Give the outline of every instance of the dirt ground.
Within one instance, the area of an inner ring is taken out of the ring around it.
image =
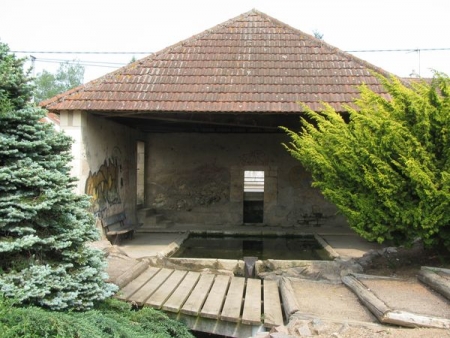
[[[406,279],[411,278],[415,279],[418,272],[422,266],[428,266],[444,268],[450,268],[450,252],[434,250],[425,250],[420,243],[419,243],[410,248],[395,248],[376,255],[371,259],[368,265],[364,266],[364,273],[373,275],[397,277]]]
[[[362,259],[365,274],[380,276],[396,277],[412,285],[406,290],[395,289],[405,286],[395,282],[389,285],[389,298],[385,299],[392,303],[399,304],[398,308],[402,308],[402,302],[405,302],[405,291],[410,294],[412,303],[419,297],[413,291],[417,288],[426,288],[423,286],[419,286],[416,277],[422,265],[445,268],[450,268],[450,253],[433,250],[424,250],[422,246],[418,244],[411,248],[394,248],[372,255],[370,260]],[[305,337],[310,333],[312,337],[325,338],[325,337],[344,338],[362,337],[367,338],[389,337],[402,338],[439,338],[450,337],[450,330],[430,328],[402,328],[394,326],[383,325],[364,320],[360,322],[350,321],[337,323],[331,318],[323,318],[323,321],[296,319],[291,320],[289,333],[299,337]],[[384,292],[382,288],[387,288],[383,283],[378,283],[376,292]],[[429,308],[437,307],[436,301],[431,298]],[[450,313],[446,312],[439,317],[448,317]],[[431,309],[422,308],[424,314]],[[375,287],[375,282],[371,281],[366,284],[372,283]],[[368,316],[365,312],[362,316]]]

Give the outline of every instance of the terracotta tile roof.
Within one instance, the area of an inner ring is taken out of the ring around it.
[[[50,111],[71,110],[110,111],[112,116],[119,111],[148,112],[236,112],[297,113],[303,109],[296,102],[304,102],[314,109],[322,109],[321,102],[328,102],[340,112],[342,103],[351,103],[357,93],[356,86],[365,83],[378,92],[384,91],[371,71],[387,73],[378,68],[256,10],[252,10],[202,33],[124,67],[112,73],[41,103]]]

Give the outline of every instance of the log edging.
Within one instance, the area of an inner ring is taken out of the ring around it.
[[[343,283],[351,290],[352,290],[364,305],[374,314],[378,321],[384,324],[390,324],[407,327],[429,327],[450,329],[450,320],[445,318],[427,316],[404,311],[397,310],[389,308],[385,303],[372,292],[354,275],[346,275],[341,278]]]
[[[439,293],[447,299],[450,300],[450,282],[438,274],[439,273],[447,274],[450,278],[450,270],[446,269],[436,268],[432,267],[422,266],[417,277],[420,281]]]

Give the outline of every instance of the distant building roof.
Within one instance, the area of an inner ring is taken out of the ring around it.
[[[59,131],[60,129],[60,120],[58,115],[54,113],[48,112],[47,115],[40,120],[41,122],[53,124],[54,128]]]
[[[266,113],[299,113],[303,108],[296,102],[303,102],[315,110],[323,109],[321,102],[327,102],[339,111],[343,111],[342,104],[350,104],[358,94],[357,86],[366,83],[374,90],[381,93],[385,92],[372,71],[388,75],[385,71],[258,11],[253,10],[135,62],[105,76],[45,101],[40,104],[54,113],[63,110],[81,110],[104,112],[113,117],[116,112],[131,111],[136,113],[153,112],[214,112],[243,113],[247,112]]]

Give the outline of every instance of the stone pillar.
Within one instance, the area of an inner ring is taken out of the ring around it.
[[[231,217],[230,217],[232,225],[241,225],[243,222],[243,213],[244,179],[244,172],[241,167],[233,166],[230,170],[230,209]]]
[[[272,166],[265,168],[264,189],[264,223],[271,225],[277,225],[273,224],[275,217],[275,211],[277,206],[278,198],[278,170],[276,166]]]
[[[83,136],[84,128],[86,127],[87,113],[82,111],[62,111],[60,114],[60,126],[62,131],[73,139],[72,150],[72,157],[71,166],[72,166],[70,174],[78,180],[75,188],[77,193],[82,194],[85,192],[85,186],[86,180],[89,174],[89,166],[86,157],[86,149],[83,140]]]

